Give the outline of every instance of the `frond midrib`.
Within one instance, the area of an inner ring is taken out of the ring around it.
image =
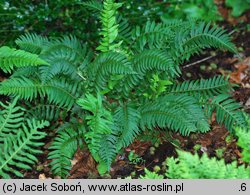
[[[22,149],[30,140],[33,135],[33,133],[34,133],[36,132],[32,132],[27,136],[29,137],[25,137],[28,139],[24,140],[26,141],[22,143],[14,153],[12,153],[10,157],[8,157],[10,158],[6,160],[4,164],[0,166],[0,170],[4,169],[4,168],[9,162],[10,161],[19,153]]]

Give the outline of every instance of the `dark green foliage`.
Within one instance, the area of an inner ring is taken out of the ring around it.
[[[54,175],[59,176],[63,178],[66,178],[69,174],[69,172],[71,168],[71,160],[77,149],[80,142],[81,142],[81,137],[85,134],[82,134],[84,133],[79,131],[79,133],[72,128],[67,128],[59,131],[57,136],[49,149],[52,150],[49,154],[48,159],[53,159],[51,163],[50,164],[52,167],[52,171]]]
[[[0,48],[0,62],[1,66],[0,67],[4,72],[9,72],[9,73],[14,69],[14,65],[16,67],[33,66],[44,65],[49,65],[47,62],[41,59],[35,54],[34,54],[20,50],[13,49],[6,46],[4,46]]]
[[[188,135],[192,132],[205,132],[209,130],[209,126],[200,106],[197,105],[197,101],[193,97],[185,95],[167,95],[157,99],[156,101],[148,103],[142,106],[141,111],[140,109],[142,118],[140,122],[142,128],[146,126],[147,127],[152,128],[158,126],[162,128],[167,127],[170,129],[178,131],[184,135]]]
[[[211,103],[212,104],[212,108],[215,108],[216,110],[216,119],[220,124],[224,124],[227,129],[232,130],[236,123],[239,126],[243,127],[246,126],[246,120],[243,114],[243,112],[239,111],[239,108],[241,108],[241,105],[233,100],[230,96],[225,94],[221,94],[214,98]]]
[[[131,65],[126,56],[122,54],[113,52],[107,52],[99,55],[94,62],[93,62],[88,66],[88,70],[87,74],[89,78],[92,82],[93,87],[97,89],[97,90],[101,90],[105,89],[108,79],[112,75],[123,75],[132,74],[133,72]]]
[[[72,107],[72,106],[78,95],[79,86],[74,83],[69,81],[69,82],[65,79],[60,79],[62,80],[57,79],[45,84],[40,83],[38,80],[29,79],[24,77],[19,77],[21,78],[13,78],[9,80],[7,80],[1,83],[1,94],[8,95],[13,95],[11,94],[17,95],[21,98],[23,98],[27,100],[32,100],[39,97],[39,96],[43,96],[47,95],[49,102],[57,104],[59,106]]]
[[[32,34],[28,33],[26,34],[21,36],[15,41],[16,43],[20,48],[20,49],[37,54],[40,54],[42,51],[44,47],[44,46],[49,44],[49,41],[47,37],[40,36],[36,34]]]
[[[101,12],[103,8],[103,4],[102,4],[101,0],[87,0],[87,1],[80,3],[90,10],[93,11]]]
[[[3,138],[10,133],[16,133],[17,130],[23,125],[24,121],[24,111],[25,109],[19,106],[16,106],[16,105],[18,98],[16,98],[10,103],[9,103],[6,105],[1,102],[0,103],[0,107],[2,107],[0,111],[0,141],[3,142]]]
[[[114,114],[114,122],[116,125],[117,130],[117,134],[121,134],[119,137],[118,141],[117,139],[117,149],[122,149],[120,148],[125,147],[132,143],[133,141],[140,132],[140,127],[139,129],[138,124],[139,122],[141,117],[140,112],[136,109],[135,109],[133,105],[129,105],[125,103],[125,104],[120,105],[115,111]]]
[[[43,128],[49,125],[49,123],[45,121],[40,122],[33,120],[27,120],[27,125],[22,124],[22,128],[17,131],[15,135],[9,132],[8,136],[3,139],[3,144],[0,145],[1,150],[3,155],[0,156],[0,175],[4,178],[10,178],[10,172],[22,178],[23,174],[13,167],[24,169],[31,169],[31,165],[37,163],[37,158],[34,156],[43,152],[37,148],[43,144],[40,140],[46,136],[46,133],[38,131],[38,130]]]
[[[225,31],[209,23],[199,22],[193,20],[185,22],[179,21],[166,21],[162,22],[150,21],[141,26],[133,25],[122,15],[118,15],[117,10],[121,7],[121,3],[117,3],[113,0],[105,0],[102,7],[95,1],[84,2],[86,6],[99,12],[102,26],[99,44],[96,52],[92,52],[87,44],[82,44],[75,36],[66,36],[59,38],[47,38],[34,34],[28,34],[19,38],[16,42],[22,50],[12,51],[24,53],[28,56],[33,56],[37,61],[20,62],[19,67],[14,60],[8,60],[8,67],[15,68],[14,74],[0,83],[0,95],[5,95],[16,98],[13,105],[19,100],[25,100],[25,112],[17,106],[7,106],[0,104],[7,109],[3,113],[10,113],[10,117],[0,117],[2,129],[5,135],[7,131],[15,132],[15,127],[20,127],[26,124],[26,118],[34,118],[38,121],[46,120],[50,121],[54,128],[58,128],[58,133],[51,146],[49,156],[53,173],[58,176],[66,178],[71,167],[70,161],[78,147],[83,145],[81,141],[86,145],[97,163],[99,172],[103,174],[110,170],[111,165],[118,152],[133,142],[145,128],[153,135],[156,127],[166,131],[171,130],[186,136],[198,132],[203,133],[209,131],[209,118],[215,110],[217,122],[231,130],[236,126],[245,126],[246,122],[239,105],[233,101],[230,95],[232,88],[227,79],[221,76],[216,76],[210,79],[180,82],[181,72],[181,64],[191,56],[200,53],[207,48],[216,48],[237,53],[236,48]],[[6,58],[0,55],[0,64]],[[13,119],[13,124],[8,120]]]
[[[168,90],[169,93],[173,93],[175,94],[182,93],[186,93],[195,96],[202,97],[206,98],[206,99],[218,94],[225,93],[229,92],[231,89],[231,85],[228,81],[228,79],[226,79],[222,76],[215,76],[215,77],[208,79],[193,80],[189,81],[185,81],[180,84],[176,84],[171,86],[170,87]]]

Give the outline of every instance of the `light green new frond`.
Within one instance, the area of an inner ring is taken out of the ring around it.
[[[140,133],[139,124],[140,118],[140,114],[138,110],[132,107],[134,106],[131,105],[123,104],[116,109],[114,115],[114,122],[116,125],[118,137],[117,144],[117,148],[118,150],[122,148],[122,147],[126,147],[133,142],[136,136]]]
[[[38,130],[43,128],[49,125],[48,121],[43,121],[39,122],[34,120],[27,120],[27,126],[23,125],[21,129],[17,132],[17,135],[9,134],[4,140],[4,144],[0,145],[2,153],[0,157],[0,175],[4,178],[10,178],[9,174],[13,174],[19,177],[23,177],[23,174],[18,170],[19,168],[29,170],[27,169],[31,169],[31,165],[35,164],[38,161],[35,155],[43,153],[37,148],[43,145],[43,144],[40,140],[46,136],[46,133],[38,131]]]
[[[104,107],[102,102],[102,98],[99,93],[96,97],[91,94],[87,94],[84,98],[80,98],[77,102],[84,110],[90,112],[85,114],[85,119],[87,123],[88,128],[86,133],[85,133],[84,137],[89,149],[95,160],[99,163],[98,168],[100,174],[104,174],[105,172],[109,171],[111,164],[117,153],[116,145],[117,135],[116,137],[117,132],[114,128],[114,124],[113,119],[111,112]]]
[[[4,46],[0,48],[0,69],[1,69],[5,72],[11,73],[15,66],[16,67],[34,66],[43,65],[49,65],[47,62],[40,58],[39,57],[38,55],[27,52],[22,50],[17,50],[12,48],[6,47],[8,46]]]
[[[95,61],[90,64],[89,65],[87,71],[89,79],[93,80],[93,84],[92,84],[94,88],[101,90],[105,88],[109,79],[111,75],[123,75],[132,74],[134,73],[132,69],[131,63],[128,60],[126,56],[120,53],[112,52],[107,52],[105,53],[101,53],[95,60]]]
[[[0,94],[7,95],[14,95],[27,100],[33,100],[40,96],[41,97],[47,96],[49,102],[61,106],[69,108],[72,107],[75,102],[76,99],[81,91],[80,86],[79,84],[69,81],[65,79],[55,79],[45,84],[40,83],[40,81],[26,78],[25,77],[22,77],[18,78],[14,78],[8,79],[0,83]]]
[[[166,95],[157,99],[153,102],[149,102],[144,104],[140,109],[141,113],[141,119],[140,123],[142,128],[145,129],[145,127],[152,128],[158,126],[162,128],[166,127],[172,130],[177,131],[184,135],[188,135],[192,132],[207,132],[209,129],[209,125],[205,116],[202,110],[198,105],[196,99],[190,96],[184,94],[182,95]]]
[[[122,43],[115,43],[118,33],[118,26],[119,26],[116,22],[116,18],[117,10],[120,6],[121,8],[122,3],[115,3],[115,1],[113,0],[104,0],[103,5],[103,11],[102,9],[101,17],[102,29],[100,34],[102,37],[100,44],[97,48],[97,50],[99,50],[103,52],[113,51]]]
[[[164,176],[162,175],[160,175],[154,172],[149,171],[146,167],[144,170],[145,172],[145,176],[142,176],[141,174],[140,179],[164,179]]]
[[[217,95],[223,93],[227,93],[231,90],[232,90],[231,84],[229,83],[228,79],[225,79],[224,76],[215,76],[215,77],[207,79],[201,79],[197,80],[185,81],[180,84],[176,84],[169,87],[167,91],[169,91],[166,93],[176,93],[174,94],[183,93],[187,93],[195,97],[203,96],[204,97],[212,97],[215,95]]]
[[[176,159],[172,157],[167,159],[167,163],[168,169],[166,173],[166,177],[173,179],[245,179],[250,178],[250,169],[242,165],[238,167],[237,162],[233,162],[230,164],[225,164],[224,160],[218,160],[215,158],[208,158],[207,154],[204,153],[201,158],[197,154],[193,155],[189,152],[177,151],[178,155]]]
[[[83,136],[83,133],[79,133],[71,128],[67,128],[59,131],[58,134],[52,143],[51,147],[49,148],[50,152],[48,156],[48,159],[52,159],[52,162],[50,163],[51,169],[54,175],[59,176],[63,178],[66,178],[69,174],[70,169],[71,171],[71,162],[72,158],[76,151]]]
[[[0,107],[2,107],[0,111],[0,140],[1,142],[4,140],[2,139],[6,137],[7,134],[14,133],[23,125],[24,121],[24,111],[25,109],[20,107],[16,105],[17,103],[18,98],[16,98],[10,103],[6,104],[6,105],[1,102],[0,103]]]
[[[221,94],[214,98],[210,104],[210,108],[209,112],[210,116],[212,112],[215,108],[216,112],[216,119],[218,123],[222,125],[224,124],[227,129],[231,131],[232,131],[234,126],[246,126],[246,120],[244,116],[242,111],[239,109],[241,109],[241,105],[238,103],[228,95],[226,94]]]
[[[237,145],[241,147],[242,149],[242,153],[241,151],[242,156],[242,160],[247,163],[250,163],[250,119],[248,119],[247,123],[248,123],[246,127],[236,127],[235,130],[235,134],[236,134],[238,138]]]
[[[32,33],[26,33],[26,34],[21,36],[15,41],[18,46],[23,50],[36,54],[40,54],[45,47],[49,44],[49,41],[47,37],[45,37]]]
[[[88,127],[87,133],[85,133],[85,141],[86,141],[91,152],[95,159],[98,161],[98,156],[96,156],[101,146],[102,140],[102,136],[111,134],[112,130],[113,121],[111,113],[103,106],[102,102],[102,98],[98,93],[97,97],[96,97],[91,94],[85,94],[87,95],[83,98],[78,99],[77,103],[86,111],[90,112],[88,113],[90,114],[86,113],[84,117],[87,123]]]

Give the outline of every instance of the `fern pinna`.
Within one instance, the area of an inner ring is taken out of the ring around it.
[[[84,44],[73,36],[65,36],[57,39],[45,37],[31,33],[21,36],[16,42],[20,49],[16,50],[6,47],[0,48],[0,68],[4,71],[14,74],[0,83],[0,94],[17,98],[20,102],[14,110],[7,106],[4,112],[15,112],[19,110],[19,114],[13,116],[17,124],[6,130],[5,117],[0,118],[2,125],[1,130],[3,134],[10,133],[10,137],[4,142],[15,148],[17,144],[12,135],[18,128],[22,128],[21,123],[32,116],[38,121],[47,120],[58,129],[57,136],[51,146],[49,157],[52,161],[50,165],[54,174],[61,177],[67,177],[68,171],[71,167],[70,161],[79,145],[81,138],[99,165],[98,170],[102,175],[110,170],[111,165],[117,153],[123,148],[128,146],[144,130],[154,131],[155,127],[175,131],[187,136],[191,133],[206,132],[210,129],[209,121],[215,111],[218,123],[225,126],[230,132],[234,132],[234,126],[245,126],[246,122],[241,106],[232,99],[231,94],[233,87],[225,77],[219,75],[209,79],[202,79],[180,82],[182,71],[181,65],[193,55],[198,54],[206,48],[215,48],[237,53],[235,45],[230,41],[230,37],[223,29],[204,22],[171,20],[158,23],[150,21],[141,26],[135,26],[129,25],[129,21],[117,11],[123,5],[112,0],[104,0],[102,4],[95,1],[89,1],[83,4],[96,12],[102,25],[100,36],[99,46],[94,45],[96,51],[92,52],[88,44]],[[65,124],[75,124],[72,126],[84,126],[83,132]],[[16,139],[27,138],[27,134],[19,134]],[[19,108],[22,101],[26,112]],[[59,123],[57,119],[64,119],[63,124]],[[1,160],[3,164],[9,156]],[[26,162],[31,162],[25,157]],[[2,176],[8,176],[1,172]]]

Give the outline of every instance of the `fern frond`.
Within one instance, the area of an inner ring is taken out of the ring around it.
[[[209,158],[205,152],[200,159],[198,154],[193,155],[189,152],[177,151],[179,157],[175,159],[172,157],[167,159],[167,163],[168,169],[166,173],[166,177],[173,179],[245,179],[250,178],[250,167],[247,168],[243,165],[237,167],[237,162],[235,161],[230,164],[225,164],[224,160],[218,160],[215,158]]]
[[[117,144],[116,143],[118,151],[119,150],[123,147],[126,147],[133,142],[136,136],[140,133],[139,124],[140,119],[140,115],[139,111],[132,107],[134,106],[131,105],[123,104],[116,109],[114,115],[114,122],[116,125],[117,130],[116,131],[118,135]]]
[[[38,77],[39,70],[38,72],[39,68],[40,67],[43,65],[40,66],[39,67],[37,66],[31,66],[25,67],[21,67],[15,70],[11,76],[10,75],[11,79],[13,77],[26,77],[28,78],[37,76],[38,78],[39,76]]]
[[[163,74],[169,76],[167,77],[173,78],[179,76],[180,72],[180,71],[179,67],[174,64],[174,62],[167,52],[163,50],[159,50],[155,49],[153,50],[146,50],[142,52],[139,54],[133,56],[132,62],[133,70],[137,73],[135,74],[129,75],[125,77],[123,84],[122,82],[123,88],[126,94],[127,93],[137,85],[139,84],[141,80],[143,80],[146,75],[147,72],[158,71],[163,72]]]
[[[224,124],[227,129],[231,131],[232,131],[234,126],[246,126],[246,120],[244,116],[242,111],[240,111],[241,105],[231,98],[229,95],[225,94],[221,94],[214,98],[211,103],[208,103],[211,105],[208,111],[210,116],[214,109],[216,110],[216,119],[218,123],[222,125]]]
[[[171,33],[170,29],[165,26],[164,24],[160,23],[156,24],[158,23],[148,21],[142,28],[138,26],[137,26],[131,31],[132,37],[131,35],[132,40],[130,44],[130,47],[135,49],[136,52],[141,51],[145,49],[153,49],[157,48],[159,49],[164,47],[162,46],[166,46],[166,41],[171,37]]]
[[[106,134],[102,136],[102,141],[100,145],[99,154],[101,160],[100,163],[99,167],[103,167],[97,169],[101,172],[99,173],[102,174],[108,171],[110,171],[111,164],[117,154],[117,147],[116,149],[117,138],[116,134],[113,133],[117,133],[113,131],[109,134]]]
[[[113,51],[122,43],[114,43],[118,34],[118,26],[119,26],[116,22],[116,16],[117,10],[120,6],[121,8],[122,3],[115,3],[115,1],[113,0],[104,0],[103,5],[103,9],[101,15],[102,30],[100,34],[102,37],[100,44],[97,48],[97,50],[99,50],[103,52]]]
[[[55,121],[60,117],[64,115],[67,111],[67,110],[63,108],[48,102],[48,101],[42,98],[37,101],[33,102],[35,103],[26,102],[27,108],[28,106],[25,116],[27,118],[34,118],[38,120]]]
[[[168,127],[169,129],[177,131],[184,135],[188,135],[192,132],[207,132],[209,129],[209,125],[205,116],[200,106],[198,106],[196,99],[190,96],[184,95],[168,95],[161,97],[157,99],[153,102],[149,102],[144,105],[140,108],[141,114],[141,119],[140,123],[142,128],[145,129],[145,127],[152,128],[158,126],[162,128]]]
[[[180,84],[171,85],[168,89],[167,91],[169,91],[166,93],[172,93],[176,94],[181,93],[187,93],[195,97],[200,97],[200,96],[209,98],[222,93],[227,93],[231,91],[232,89],[231,84],[229,83],[227,77],[225,80],[224,76],[215,76],[215,77],[207,79],[201,79],[197,80],[185,81]]]
[[[83,136],[83,133],[79,133],[71,128],[66,128],[66,129],[59,131],[58,134],[52,143],[51,147],[49,147],[49,150],[53,150],[48,154],[48,159],[52,159],[52,162],[50,163],[51,169],[54,175],[59,176],[63,178],[65,178],[69,175],[69,171],[71,168],[71,160],[77,149],[79,144],[80,143]]]
[[[199,53],[202,49],[211,47],[218,48],[224,50],[228,50],[234,53],[237,53],[237,50],[235,46],[231,41],[229,35],[225,33],[225,30],[215,26],[211,27],[210,23],[207,24],[203,22],[201,22],[201,23],[193,25],[190,30],[185,30],[181,31],[176,35],[175,42],[175,53],[179,53],[178,54],[177,58],[185,59],[189,59],[190,56],[195,53]]]
[[[0,141],[2,142],[5,137],[9,134],[12,133],[16,133],[17,130],[23,125],[24,121],[24,113],[25,109],[21,107],[16,105],[18,100],[18,98],[16,98],[10,103],[9,103],[6,105],[1,102],[0,103],[0,107],[2,107],[0,111]]]
[[[40,74],[41,76],[40,77],[43,83],[45,83],[50,80],[54,77],[59,74],[63,74],[69,76],[73,79],[79,78],[78,77],[77,72],[79,67],[82,63],[86,64],[85,59],[85,57],[89,57],[89,50],[86,45],[82,45],[78,39],[76,37],[72,36],[64,36],[64,37],[57,39],[51,42],[51,43],[43,52],[40,56],[48,62],[51,66],[43,66],[39,67]]]
[[[247,126],[245,127],[236,127],[235,129],[235,133],[238,138],[237,143],[238,146],[242,148],[242,153],[241,151],[242,156],[241,160],[247,163],[250,163],[250,120],[248,117]]]
[[[27,122],[27,126],[23,125],[22,130],[18,131],[16,136],[10,134],[4,139],[4,143],[1,147],[2,154],[0,157],[0,175],[4,178],[10,178],[10,174],[12,173],[19,177],[23,177],[23,174],[15,168],[27,169],[25,170],[31,169],[31,165],[38,161],[35,155],[43,153],[38,149],[36,149],[44,144],[40,140],[46,136],[46,133],[37,130],[44,128],[50,124],[46,121],[42,121],[40,122],[33,120],[32,121],[28,120]]]
[[[99,13],[100,12],[103,10],[103,5],[101,1],[99,0],[87,0],[89,1],[81,2],[81,6],[82,5],[87,8],[91,10]]]
[[[22,50],[17,50],[12,48],[6,47],[8,46],[4,46],[0,48],[0,67],[3,71],[7,73],[11,73],[15,66],[16,67],[34,66],[43,65],[49,65],[47,62],[42,59],[38,57],[38,55],[27,52]]]
[[[19,77],[21,78],[14,78],[8,79],[0,83],[0,94],[7,95],[12,95],[19,96],[19,97],[30,101],[38,97],[38,96],[45,97],[43,96],[47,95],[48,100],[50,103],[54,103],[60,106],[69,108],[72,107],[76,99],[81,91],[80,89],[80,85],[74,82],[67,81],[66,79],[55,79],[45,84],[40,83],[38,80],[29,79],[24,77]]]
[[[160,175],[154,172],[149,171],[146,167],[144,170],[145,172],[145,176],[140,175],[140,179],[164,179],[164,176],[162,175]]]
[[[118,35],[117,37],[118,41],[122,41],[126,43],[128,45],[130,41],[132,33],[131,35],[131,28],[128,20],[125,18],[120,14],[119,13],[117,20],[118,25],[119,23],[118,31]]]
[[[41,53],[45,46],[49,44],[49,41],[47,37],[42,36],[32,33],[26,33],[26,34],[21,36],[15,41],[18,46],[23,50],[36,54],[40,54]]]
[[[101,53],[95,60],[94,62],[89,65],[87,70],[88,76],[92,81],[93,79],[93,87],[100,90],[105,88],[106,85],[109,77],[112,75],[123,75],[132,74],[134,73],[132,69],[131,63],[130,63],[125,55],[119,53],[111,52],[104,52],[106,53]]]
[[[85,140],[92,154],[95,158],[96,159],[98,159],[98,156],[96,156],[101,146],[102,141],[102,136],[105,135],[110,135],[112,131],[113,120],[112,117],[111,113],[107,110],[105,108],[102,103],[102,98],[98,93],[97,97],[94,96],[90,94],[86,94],[86,96],[87,97],[78,99],[77,103],[86,111],[87,111],[91,114],[85,114],[85,120],[87,121],[88,129],[87,133],[85,133]]]

